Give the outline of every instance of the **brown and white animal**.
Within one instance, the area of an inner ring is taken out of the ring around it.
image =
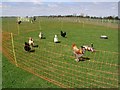
[[[73,54],[74,54],[76,59],[74,60],[78,62],[81,56],[82,57],[83,56],[85,52],[85,48],[81,46],[80,50],[79,48],[77,48],[76,44],[73,44],[72,46]]]

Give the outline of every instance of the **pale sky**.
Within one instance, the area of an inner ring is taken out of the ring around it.
[[[39,16],[44,15],[69,15],[74,14],[81,15],[79,14],[84,13],[84,15],[97,16],[102,16],[100,17],[109,16],[118,16],[118,1],[120,0],[98,0],[100,1],[96,0],[29,0],[29,3],[28,0],[4,0],[4,2],[3,0],[1,4],[0,2],[0,9],[2,12],[1,16],[31,16],[35,15]]]
[[[0,1],[5,2],[119,2],[120,0],[0,0]]]

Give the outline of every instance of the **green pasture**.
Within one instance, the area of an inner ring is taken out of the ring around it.
[[[3,87],[40,87],[38,88],[45,87],[49,87],[54,88],[58,87],[81,88],[104,88],[102,87],[111,88],[117,88],[118,86],[118,53],[118,32],[117,28],[112,28],[109,26],[101,26],[94,24],[78,22],[74,22],[70,21],[70,18],[68,21],[60,18],[54,18],[40,17],[33,23],[24,22],[20,24],[21,25],[16,24],[16,18],[3,18],[2,21],[2,29],[3,33],[5,32],[9,32],[14,34],[14,42],[16,58],[18,65],[21,68],[17,68],[15,65],[11,65],[8,61],[7,62],[5,57],[3,57]],[[94,53],[93,53],[86,51],[85,55],[83,56],[89,58],[89,60],[86,59],[85,61],[76,62],[73,54],[72,51],[71,47],[74,42],[79,48],[82,45],[89,45],[93,42],[95,50],[99,50]],[[36,51],[32,53],[25,52],[23,48],[24,44],[24,42],[27,42],[29,37],[33,38],[36,45],[40,45],[39,46],[38,48],[32,48]],[[62,42],[55,44],[53,41],[54,35],[57,34],[59,39]],[[67,32],[67,36],[68,37],[64,38],[60,36],[60,32],[61,30]],[[50,79],[52,83],[47,83],[47,81],[41,79],[32,74],[35,74],[40,77],[43,76],[43,79],[48,78]],[[46,38],[47,39],[42,39],[40,40],[38,36],[40,31],[41,32],[42,32]],[[100,39],[101,34],[102,35],[107,35],[109,39]],[[10,48],[9,47],[11,54],[13,54],[12,50],[14,49]],[[29,81],[32,77],[35,81]],[[35,73],[31,74],[27,72],[31,72],[32,71]],[[11,72],[8,70],[12,68]],[[14,84],[12,83],[18,83],[16,84],[12,85]],[[25,69],[26,71],[22,70]],[[16,70],[17,72],[14,71]]]
[[[7,58],[3,55],[2,58],[3,60],[2,65],[3,63],[2,67],[3,71],[2,72],[2,88],[48,88],[52,87],[57,88],[57,86],[46,81],[42,79],[41,79],[38,77],[19,68],[16,68],[16,66],[11,64],[10,63]]]
[[[71,45],[72,43],[76,43],[78,45],[88,44],[93,43],[96,49],[111,51],[113,51],[117,52],[118,50],[118,29],[116,28],[110,28],[110,26],[102,26],[90,24],[75,22],[71,22],[60,19],[54,18],[41,18],[41,17],[33,24],[34,23],[29,23],[25,22],[21,24],[20,25],[16,24],[16,18],[6,18],[2,19],[2,26],[3,31],[7,32],[11,32],[15,34],[19,34],[18,33],[20,34],[16,36],[19,37],[19,36],[26,37],[31,37],[39,39],[38,38],[39,33],[41,30],[46,37],[46,41],[47,40],[52,42],[55,34],[57,34],[59,38],[62,42],[63,44],[67,44]],[[60,37],[60,30],[68,32],[67,33],[67,38],[64,38]],[[107,35],[109,39],[107,40],[102,39],[98,38],[102,35]],[[24,38],[23,41],[25,40]]]

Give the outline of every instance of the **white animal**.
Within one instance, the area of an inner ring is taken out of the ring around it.
[[[41,31],[39,34],[39,38],[42,39],[43,37],[43,35]]]
[[[55,43],[59,42],[57,35],[55,35],[54,40]]]

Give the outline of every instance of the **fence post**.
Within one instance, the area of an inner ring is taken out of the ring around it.
[[[42,30],[40,19],[39,17],[39,29]]]
[[[15,53],[14,44],[13,38],[13,34],[11,32],[11,37],[12,43],[13,53],[16,66],[18,67],[18,66]]]

